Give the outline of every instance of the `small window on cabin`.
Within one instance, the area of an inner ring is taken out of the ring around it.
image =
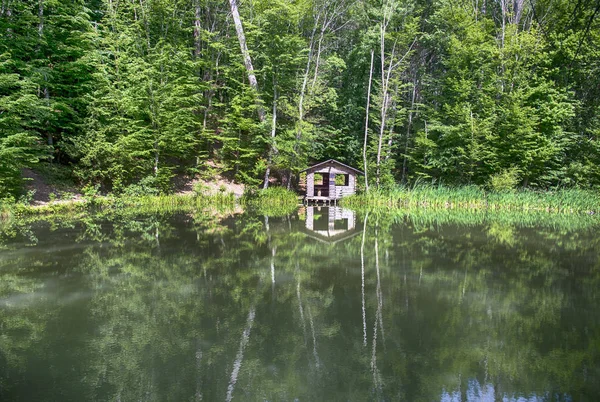
[[[324,184],[324,175],[319,173],[315,173],[314,176],[314,185],[320,186]]]
[[[299,175],[299,183],[301,187],[305,187],[306,185],[307,173],[305,172],[301,172]]]
[[[335,177],[335,185],[338,186],[348,186],[349,184],[349,175],[347,174],[337,174]]]
[[[345,219],[338,219],[334,221],[334,230],[341,230],[345,231],[349,230],[349,219],[347,218],[343,218]]]

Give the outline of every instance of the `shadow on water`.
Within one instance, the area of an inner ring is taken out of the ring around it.
[[[422,401],[593,401],[600,392],[600,293],[599,220],[586,216],[535,216],[444,212],[355,213],[341,208],[302,207],[296,212],[275,217],[252,214],[218,215],[201,213],[37,222],[15,222],[0,227],[0,400],[22,401],[41,400],[163,400],[399,400]]]

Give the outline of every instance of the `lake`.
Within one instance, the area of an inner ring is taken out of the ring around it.
[[[7,223],[0,227],[0,401],[397,401],[594,401],[600,394],[600,229],[599,218],[586,216],[512,216],[460,213],[368,214],[333,208],[302,208],[292,215],[272,217],[249,213],[213,215],[199,212],[189,214],[103,217],[69,220]]]

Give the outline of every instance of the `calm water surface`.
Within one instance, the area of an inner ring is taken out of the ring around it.
[[[600,394],[600,226],[584,217],[575,224],[548,221],[521,223],[497,217],[483,219],[372,215],[356,217],[351,211],[320,209],[301,210],[292,216],[268,217],[246,214],[223,218],[200,214],[135,217],[55,223],[16,224],[0,226],[0,401],[324,401],[598,401]]]

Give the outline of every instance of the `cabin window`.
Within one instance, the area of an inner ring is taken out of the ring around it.
[[[349,184],[349,175],[347,174],[336,174],[335,179],[335,185],[338,186],[348,186]]]
[[[347,218],[343,218],[345,219],[336,219],[334,222],[334,230],[341,230],[345,231],[349,230],[349,219]]]
[[[319,186],[325,185],[324,184],[324,177],[325,175],[321,173],[315,173],[314,176],[314,185]]]

